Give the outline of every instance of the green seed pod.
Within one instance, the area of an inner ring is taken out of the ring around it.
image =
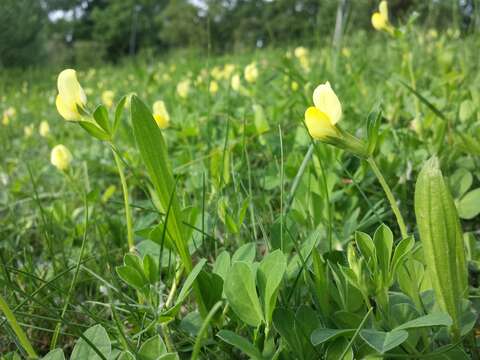
[[[442,310],[448,313],[453,319],[452,331],[458,336],[461,304],[467,293],[467,271],[465,261],[465,252],[459,218],[454,202],[442,175],[437,157],[432,157],[423,167],[418,177],[415,190],[415,210],[421,242],[423,246],[425,262],[435,292],[436,300]]]

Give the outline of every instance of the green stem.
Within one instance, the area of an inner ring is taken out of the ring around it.
[[[375,174],[382,187],[389,202],[393,212],[396,218],[401,234],[402,238],[406,238],[408,235],[405,223],[392,192],[390,188],[377,165],[372,157],[368,157],[367,161]]]
[[[0,312],[3,312],[8,322],[18,338],[18,339],[30,358],[38,358],[36,353],[28,339],[26,335],[20,326],[14,314],[11,310],[6,302],[0,294]]]
[[[124,172],[124,167],[115,147],[111,144],[113,154],[118,172],[120,177],[123,193],[125,211],[125,215],[127,228],[127,238],[129,250],[131,252],[134,248],[134,244],[133,231],[132,218],[131,211],[129,203],[129,197],[128,188]]]

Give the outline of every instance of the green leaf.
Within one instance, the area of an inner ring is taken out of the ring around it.
[[[467,292],[467,268],[465,260],[465,251],[459,217],[452,197],[442,175],[437,157],[432,157],[423,167],[418,177],[415,189],[415,212],[426,266],[428,270],[435,294],[436,301],[442,311],[448,313],[452,318],[455,333],[459,331],[460,308],[462,300]]]
[[[133,354],[131,352],[127,351],[123,351],[119,356],[117,360],[135,360],[135,358]]]
[[[440,326],[452,326],[452,321],[451,317],[447,314],[443,313],[433,313],[414,319],[396,327],[394,330],[405,330],[415,328],[427,327]]]
[[[215,262],[213,266],[212,272],[218,274],[224,281],[230,267],[230,254],[226,251],[222,251],[217,257]]]
[[[311,341],[314,346],[317,346],[328,341],[334,340],[339,337],[350,337],[355,333],[355,329],[337,329],[321,328],[317,328],[311,335]]]
[[[124,111],[125,105],[128,95],[124,95],[118,103],[116,107],[114,119],[112,134],[113,136],[117,132],[121,117]]]
[[[466,219],[468,220],[472,219],[477,216],[480,212],[480,188],[475,189],[465,194],[459,202],[458,205],[458,211],[459,215],[462,219]]]
[[[145,275],[149,281],[152,285],[156,283],[158,280],[158,268],[155,261],[151,255],[148,254],[144,256],[143,261],[143,268]]]
[[[379,269],[384,274],[384,278],[388,276],[390,268],[390,261],[392,253],[393,241],[393,235],[390,229],[385,225],[381,224],[375,232],[374,237],[374,241]]]
[[[134,268],[130,266],[125,265],[116,267],[116,271],[119,277],[126,283],[136,289],[140,290],[144,288],[147,284],[145,277],[141,274]]]
[[[249,264],[237,260],[231,267],[227,275],[224,286],[225,295],[231,307],[240,319],[249,325],[256,327],[264,320],[260,303],[256,291],[255,281],[252,269]]]
[[[471,118],[474,115],[475,111],[475,106],[472,100],[466,99],[468,100],[465,100],[460,103],[459,112],[459,117],[460,121],[465,122]]]
[[[143,343],[138,352],[138,356],[140,360],[155,360],[159,358],[159,356],[167,352],[166,347],[162,339],[159,335],[155,335],[144,343]]]
[[[225,342],[239,349],[245,354],[249,356],[253,359],[262,359],[262,355],[258,349],[251,343],[243,337],[231,331],[225,330],[220,330],[216,335]]]
[[[181,208],[175,190],[175,183],[168,160],[166,145],[161,131],[153,118],[149,108],[140,100],[134,95],[132,95],[131,102],[131,114],[134,136],[143,161],[146,167],[151,180],[155,188],[155,191],[162,208],[160,210],[164,212],[169,211],[167,230],[174,243],[175,248],[188,272],[192,271],[192,264],[187,244],[184,238]]]
[[[376,252],[375,245],[373,241],[369,235],[365,233],[357,231],[355,234],[355,241],[358,248],[363,257],[366,261],[368,265],[371,272],[375,273],[377,265],[377,257]]]
[[[453,174],[449,179],[450,186],[452,190],[452,195],[456,198],[460,198],[469,190],[472,185],[473,181],[473,176],[471,172],[464,168],[460,168],[453,173]]]
[[[277,292],[283,278],[287,265],[285,256],[281,250],[275,250],[267,255],[261,262],[257,272],[257,280],[261,298],[263,302],[265,319],[267,323],[271,323],[273,313],[277,298]]]
[[[415,241],[413,237],[409,236],[399,242],[395,248],[393,258],[391,264],[391,268],[390,272],[391,282],[393,282],[397,269],[405,258],[413,248]]]
[[[56,349],[52,350],[43,357],[42,360],[65,360],[65,358],[64,353],[62,349]]]
[[[246,262],[251,263],[253,262],[255,258],[256,248],[255,243],[251,242],[253,243],[248,243],[243,245],[235,251],[235,252],[232,257],[232,261],[231,262],[233,263],[237,261],[242,261]]]
[[[111,343],[107,333],[105,329],[100,325],[96,325],[86,330],[83,334],[100,353],[107,358],[110,356],[111,350]],[[83,360],[87,359],[92,360],[100,360],[101,358],[88,342],[81,338],[80,338],[75,345],[71,355],[70,360]]]
[[[110,134],[110,125],[109,120],[108,111],[104,105],[100,105],[94,110],[93,115],[93,117],[99,126],[104,130],[106,134]]]
[[[393,330],[389,332],[385,332],[374,330],[362,330],[360,333],[361,338],[370,346],[377,351],[382,354],[387,352],[402,344],[408,337],[408,332],[404,330]]]
[[[354,356],[353,351],[351,347],[347,350],[346,354],[341,358],[346,349],[348,345],[348,340],[344,338],[338,338],[328,345],[326,353],[326,360],[353,360]]]
[[[96,138],[103,141],[110,141],[111,139],[110,135],[103,130],[98,126],[92,122],[88,121],[78,121],[78,124],[91,135]]]
[[[299,338],[295,329],[295,315],[291,310],[283,308],[276,308],[273,314],[273,322],[274,326],[277,331],[287,343],[293,352],[299,354],[303,354],[303,348]]]

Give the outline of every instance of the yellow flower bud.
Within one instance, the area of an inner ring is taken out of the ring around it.
[[[209,92],[214,95],[215,94],[218,92],[219,88],[219,86],[217,82],[213,80],[210,83],[209,88]]]
[[[52,164],[53,165],[58,169],[62,171],[63,171],[67,170],[70,164],[72,159],[72,155],[68,148],[61,144],[57,145],[52,149],[51,154],[50,160]]]
[[[160,101],[156,101],[153,105],[153,116],[158,126],[162,129],[169,127],[170,121],[170,117],[165,105],[164,101],[158,100]]]
[[[11,118],[16,116],[16,110],[14,107],[10,107],[5,110],[4,109],[2,121],[3,125],[7,126],[10,122],[10,120]]]
[[[48,122],[44,120],[44,121],[41,122],[39,128],[39,132],[40,136],[45,137],[47,137],[49,134],[50,130]]]
[[[231,86],[233,90],[238,92],[239,91],[241,86],[241,82],[240,75],[236,74],[232,77],[231,82]]]
[[[255,63],[250,63],[252,64],[247,65],[244,70],[244,76],[246,81],[250,83],[252,83],[256,82],[257,79],[259,74],[258,73],[258,69]]]
[[[102,98],[102,102],[107,108],[111,108],[113,106],[114,96],[114,92],[110,90],[107,90],[103,92],[101,98]]]
[[[291,87],[292,91],[297,91],[299,87],[299,86],[298,82],[294,81],[291,82]]]
[[[176,90],[178,95],[183,98],[187,98],[190,91],[190,81],[188,80],[183,80],[177,84],[177,86]]]
[[[75,70],[71,69],[66,69],[61,72],[58,77],[57,84],[59,94],[57,95],[56,102],[56,106],[58,111],[63,118],[68,121],[77,121],[82,119],[77,107],[84,107],[86,103],[86,96],[84,91],[77,79]]]

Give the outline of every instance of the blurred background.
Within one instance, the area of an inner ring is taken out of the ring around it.
[[[21,67],[33,65],[93,65],[100,62],[117,62],[127,56],[139,55],[154,56],[162,55],[169,51],[185,48],[214,53],[250,51],[255,48],[278,47],[300,44],[310,46],[325,46],[338,39],[342,33],[375,31],[371,28],[370,15],[378,6],[377,0],[0,0],[0,67]],[[415,13],[417,24],[429,30],[458,29],[460,37],[479,29],[480,23],[480,0],[389,0],[391,20],[394,24],[408,21],[407,14]]]

